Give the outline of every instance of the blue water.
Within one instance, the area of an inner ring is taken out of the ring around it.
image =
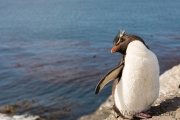
[[[13,105],[18,102],[29,101],[30,107],[26,108],[22,108],[15,113],[18,114],[23,114],[27,113],[41,116],[47,119],[65,119],[67,120],[76,119],[81,116],[92,112],[98,108],[101,103],[105,101],[107,97],[111,94],[111,84],[109,84],[97,95],[94,94],[94,89],[96,85],[105,73],[117,65],[121,57],[118,53],[110,54],[113,39],[120,29],[126,29],[126,33],[138,35],[143,38],[152,51],[158,56],[161,73],[175,65],[179,64],[180,60],[180,4],[179,0],[166,1],[162,0],[155,1],[155,0],[148,1],[140,0],[91,0],[87,1],[81,0],[50,0],[52,1],[36,0],[27,1],[21,0],[16,1],[6,0],[0,0],[0,76],[0,108],[9,105]],[[54,115],[54,118],[49,117]]]

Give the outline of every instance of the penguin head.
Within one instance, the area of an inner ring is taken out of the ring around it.
[[[119,52],[124,55],[125,53],[126,55],[126,50],[130,42],[134,41],[135,40],[139,40],[140,41],[149,49],[147,45],[145,45],[144,41],[139,37],[134,35],[128,34],[124,34],[125,32],[125,30],[122,31],[116,35],[115,39],[114,37],[113,45],[114,45],[112,49],[111,48],[111,53],[118,52]]]

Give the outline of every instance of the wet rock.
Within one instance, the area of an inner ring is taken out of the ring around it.
[[[3,107],[0,111],[2,113],[11,114],[15,112],[19,107],[20,109],[20,106],[18,105],[13,105],[11,106],[7,106]]]

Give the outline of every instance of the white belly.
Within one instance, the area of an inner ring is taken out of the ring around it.
[[[121,79],[119,83],[117,85],[115,91],[115,102],[117,107],[120,111],[125,117],[132,118],[133,114],[144,111],[149,109],[153,102],[157,99],[159,92],[159,68],[158,61],[154,53],[153,53],[145,47],[142,43],[138,41],[134,41],[129,44],[126,53],[125,62],[125,66],[123,70]]]

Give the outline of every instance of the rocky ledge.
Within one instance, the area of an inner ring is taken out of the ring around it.
[[[155,101],[150,110],[153,117],[148,120],[180,120],[180,91],[179,87],[180,83],[180,64],[167,71],[160,76],[160,91],[158,99]],[[114,114],[112,110],[113,103],[112,100],[112,96],[110,96],[95,112],[89,115],[79,118],[79,120],[104,120],[102,119],[109,120],[120,120],[123,118],[118,118],[118,119],[114,117]]]

